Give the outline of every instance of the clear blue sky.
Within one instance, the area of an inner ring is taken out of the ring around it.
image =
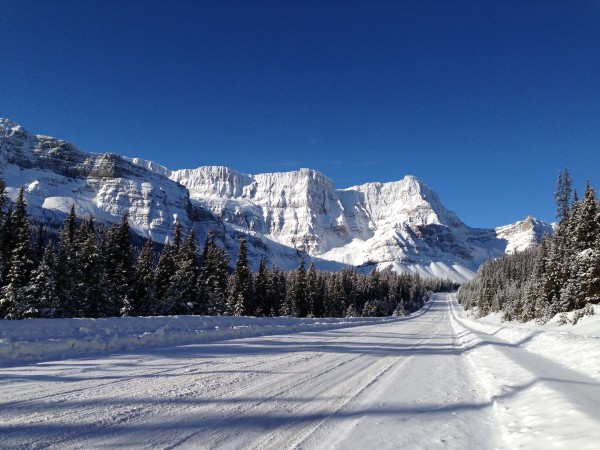
[[[567,166],[581,191],[587,178],[600,189],[600,2],[596,0],[568,1],[425,1],[226,1],[116,1],[0,0],[0,35],[2,46],[0,70],[0,116],[12,119],[33,132],[61,137],[90,152],[112,152],[154,160],[173,169],[222,164],[246,173],[294,170],[304,166],[322,171],[340,188],[372,181],[393,181],[414,174],[440,194],[443,203],[471,226],[497,226],[513,222],[530,214],[546,220],[554,220],[553,190],[558,171]]]

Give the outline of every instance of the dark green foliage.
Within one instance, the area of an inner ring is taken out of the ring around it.
[[[239,244],[239,251],[237,260],[235,270],[230,280],[230,287],[227,302],[227,314],[237,316],[241,316],[245,314],[254,312],[255,308],[253,304],[252,291],[252,278],[249,266],[247,251],[247,243],[245,239],[240,239]]]
[[[12,235],[10,248],[6,250],[7,259],[5,263],[8,268],[5,283],[0,293],[0,315],[13,319],[25,318],[35,313],[30,311],[26,287],[30,280],[32,271],[34,267],[32,246],[30,240],[30,230],[23,190],[21,187],[15,207],[10,219],[12,228]]]
[[[215,235],[211,233],[208,238],[205,244],[202,257],[202,266],[198,279],[199,313],[214,315],[223,315],[226,311],[226,306],[228,279],[228,273],[227,271],[229,259],[224,249],[217,245]]]
[[[136,268],[136,272],[134,288],[134,294],[135,304],[134,313],[137,315],[151,315],[154,311],[156,304],[156,286],[154,274],[154,257],[153,252],[154,242],[149,238],[141,251],[138,257]]]
[[[133,310],[133,286],[134,282],[133,273],[134,262],[135,260],[133,247],[131,243],[131,233],[127,214],[123,215],[119,226],[113,225],[107,233],[105,238],[106,244],[103,257],[105,262],[105,273],[108,290],[108,300],[107,305],[109,309],[109,315],[114,316],[118,315],[125,316],[130,314]]]
[[[558,313],[581,309],[587,305],[600,303],[600,208],[593,188],[587,183],[583,199],[579,202],[576,191],[571,197],[572,190],[568,170],[558,176],[556,196],[557,216],[560,220],[553,236],[546,236],[538,248],[486,262],[479,270],[475,279],[461,287],[458,298],[467,310],[476,306],[478,315],[482,316],[494,312],[503,311],[504,320],[513,320],[546,322]]]
[[[177,251],[177,244],[173,247],[175,255],[175,270],[170,280],[163,299],[163,309],[162,313],[170,315],[177,314],[188,314],[194,309],[197,302],[196,295],[196,280],[197,266],[196,262],[197,246],[195,231],[192,228]]]
[[[56,259],[53,245],[50,242],[45,249],[39,265],[32,273],[30,281],[27,287],[27,305],[25,317],[34,317],[51,318],[56,316],[59,308],[58,301],[56,274]]]

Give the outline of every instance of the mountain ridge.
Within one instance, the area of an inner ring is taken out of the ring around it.
[[[412,175],[387,183],[373,182],[337,190],[332,180],[319,171],[305,168],[294,171],[256,174],[245,174],[223,166],[203,166],[193,169],[173,170],[149,160],[125,157],[112,153],[88,153],[63,140],[31,133],[9,119],[0,119],[0,169],[11,194],[20,186],[26,186],[26,199],[36,214],[67,210],[73,202],[80,213],[90,214],[110,222],[127,212],[134,232],[163,242],[170,234],[175,219],[185,228],[194,227],[201,240],[214,230],[234,257],[239,237],[245,236],[250,242],[250,252],[255,265],[262,256],[284,269],[294,268],[302,255],[317,262],[324,268],[338,268],[347,265],[422,273],[426,276],[445,276],[462,282],[471,277],[478,266],[488,258],[523,249],[538,242],[543,232],[551,232],[550,224],[531,218],[494,229],[469,228],[457,215],[444,207],[437,193]]]

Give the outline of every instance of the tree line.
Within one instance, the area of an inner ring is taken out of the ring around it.
[[[560,321],[567,322],[566,312],[577,310],[574,321],[584,314],[594,314],[591,305],[600,303],[600,204],[588,180],[582,200],[578,198],[577,192],[573,190],[569,173],[567,168],[558,175],[555,194],[558,222],[552,236],[545,235],[539,247],[486,262],[480,267],[475,278],[459,288],[458,298],[467,310],[476,306],[480,317],[501,310],[505,320],[529,321],[534,319],[543,324],[558,313],[564,313]]]
[[[431,291],[449,290],[456,287],[451,281],[425,279],[417,275],[399,274],[374,270],[368,275],[359,274],[353,267],[335,273],[320,271],[312,264],[307,268],[303,258],[296,270],[285,272],[274,266],[269,268],[264,257],[257,272],[250,272],[246,239],[240,239],[238,256],[233,269],[229,266],[230,258],[211,233],[199,249],[194,229],[184,235],[181,225],[175,222],[172,238],[160,248],[149,238],[141,248],[134,245],[127,215],[122,217],[120,223],[106,227],[98,226],[92,217],[78,218],[72,206],[57,238],[49,239],[41,228],[33,231],[28,218],[23,188],[19,192],[16,202],[11,202],[5,194],[5,185],[0,180],[0,319],[89,317],[95,318],[136,315],[175,315],[182,314],[314,317],[347,317],[405,315],[422,307]]]

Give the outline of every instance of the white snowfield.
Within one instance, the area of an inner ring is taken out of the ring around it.
[[[138,347],[103,356],[90,356],[33,363],[6,357],[0,370],[0,432],[2,448],[182,448],[267,449],[271,448],[342,449],[449,449],[536,448],[597,449],[600,436],[600,335],[597,317],[586,318],[580,323],[588,337],[567,332],[475,322],[465,317],[452,294],[436,294],[420,314],[403,320],[380,320],[367,325],[307,332],[296,332],[163,347]]]

